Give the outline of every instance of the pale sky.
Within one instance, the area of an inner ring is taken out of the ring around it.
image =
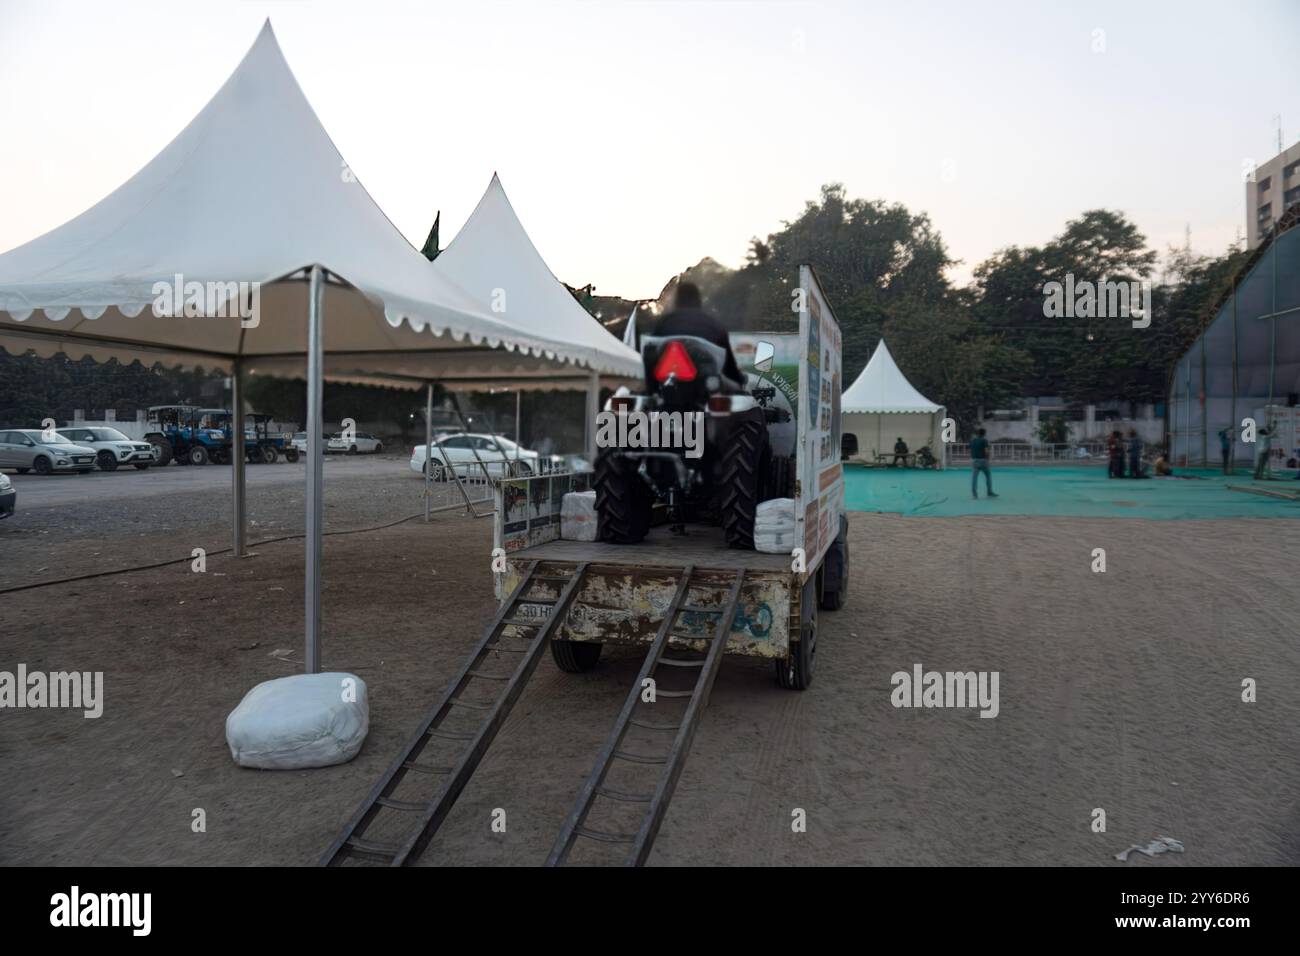
[[[749,240],[796,216],[824,182],[843,181],[852,196],[897,201],[929,215],[957,259],[952,279],[964,284],[974,266],[1002,246],[1043,243],[1083,209],[1102,206],[1126,211],[1157,249],[1182,241],[1187,226],[1195,249],[1216,254],[1246,228],[1242,163],[1275,155],[1279,113],[1287,145],[1300,138],[1300,1],[1247,2],[680,2],[425,2],[262,0],[195,2],[0,0],[0,251],[17,246],[73,217],[120,185],[165,146],[217,91],[270,17],[289,64],[345,160],[399,229],[418,247],[441,208],[443,245],[452,240],[496,170],[527,230],[557,276],[573,285],[594,282],[601,294],[651,298],[668,278],[707,255],[733,267],[742,264]]]

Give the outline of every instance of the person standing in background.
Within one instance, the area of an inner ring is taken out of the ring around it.
[[[1141,460],[1143,445],[1142,441],[1136,430],[1132,428],[1129,430],[1128,447],[1129,473],[1128,478],[1142,478],[1142,464]]]
[[[1107,448],[1109,460],[1109,478],[1124,478],[1124,446],[1120,430],[1114,430],[1107,439]]]
[[[1218,436],[1220,440],[1222,464],[1222,473],[1226,475],[1230,474],[1230,462],[1232,447],[1232,427],[1226,427],[1218,432]]]
[[[992,490],[989,462],[989,443],[985,436],[986,430],[980,427],[970,443],[970,450],[972,466],[972,497],[978,500],[978,475],[983,472],[986,484],[986,494],[988,498],[999,497]]]

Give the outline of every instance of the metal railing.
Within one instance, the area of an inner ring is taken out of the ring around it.
[[[992,465],[1026,465],[1081,464],[1105,465],[1109,460],[1105,441],[1084,441],[1078,442],[1034,445],[1014,442],[994,442],[989,444],[989,460]],[[949,463],[953,465],[969,465],[971,460],[968,442],[952,442],[947,445]]]

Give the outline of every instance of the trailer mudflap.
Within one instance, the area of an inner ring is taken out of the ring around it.
[[[650,645],[671,602],[683,569],[670,567],[591,565],[571,606],[566,622],[553,633],[556,639],[627,646]],[[727,643],[726,653],[776,659],[787,657],[791,632],[792,596],[798,585],[795,573],[770,570],[748,570],[745,574],[736,615]],[[705,651],[716,617],[703,612],[682,613],[669,646]],[[690,607],[712,608],[721,601],[720,592],[715,587],[690,590],[685,603]],[[528,563],[509,559],[502,577],[503,593],[511,594],[526,572]],[[692,580],[723,585],[736,575],[734,569],[697,569]],[[545,618],[550,612],[549,604],[521,604],[517,613],[519,618]],[[529,594],[543,600],[556,597],[540,581]],[[679,635],[698,635],[698,640]]]

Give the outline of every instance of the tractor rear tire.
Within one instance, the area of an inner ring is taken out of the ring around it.
[[[148,439],[155,449],[155,463],[159,466],[165,466],[171,463],[174,456],[171,445],[163,439],[156,437]]]
[[[635,463],[612,451],[598,454],[593,477],[593,484],[596,494],[596,506],[599,539],[618,544],[634,544],[644,539],[649,530],[653,504],[649,490],[637,472]]]
[[[729,435],[719,469],[720,479],[719,511],[727,545],[732,548],[753,550],[756,512],[759,501],[759,482],[761,469],[766,456],[768,439],[766,428],[761,422],[751,419],[740,423]]]
[[[550,648],[553,659],[560,669],[568,673],[580,673],[592,669],[600,658],[603,645],[599,643],[551,639]]]
[[[196,465],[205,465],[209,463],[209,454],[205,446],[201,445],[194,445],[188,450],[186,458],[189,464]]]
[[[296,463],[299,459],[299,451],[295,448],[286,448],[285,453],[285,458],[288,463]]]
[[[276,450],[272,445],[263,445],[261,451],[261,461],[267,464],[275,464],[278,457]]]

